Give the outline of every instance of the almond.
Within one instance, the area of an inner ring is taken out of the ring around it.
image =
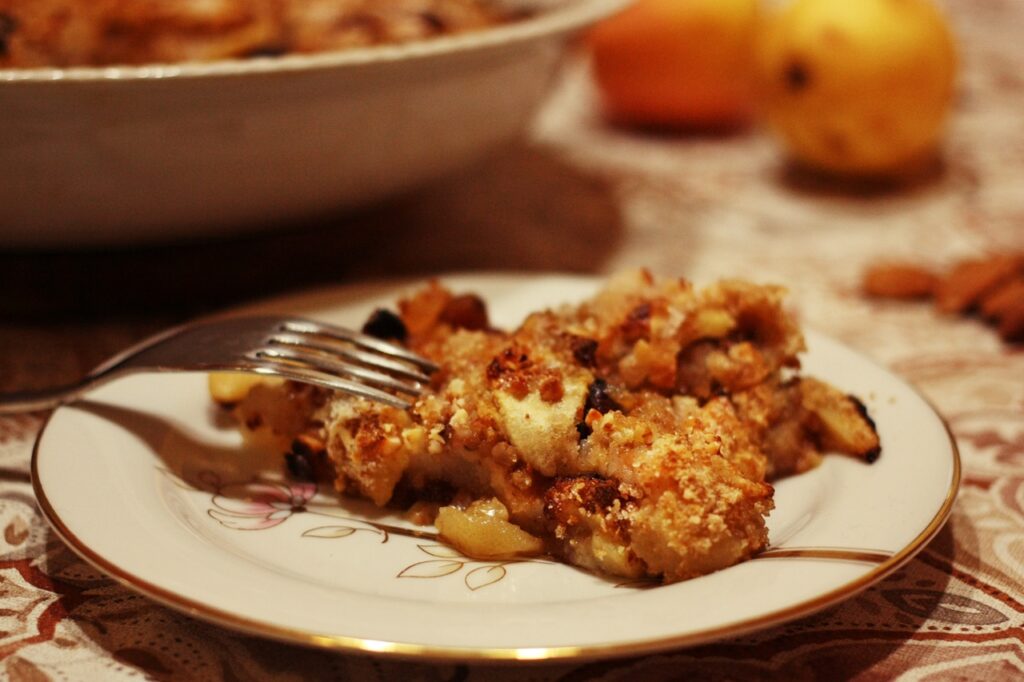
[[[1024,276],[1019,276],[1018,278],[1005,282],[982,299],[980,306],[981,313],[986,319],[997,320],[1001,319],[1015,307],[1019,307],[1024,304]]]
[[[916,265],[897,263],[886,263],[869,268],[863,278],[862,289],[869,296],[879,298],[912,299],[929,297],[934,291],[938,278],[931,271]]]
[[[993,256],[985,259],[971,260],[960,263],[944,278],[938,284],[935,292],[937,308],[946,313],[965,312],[975,307],[984,296],[1015,276],[1022,271],[1022,256],[1016,254],[1010,255]]]

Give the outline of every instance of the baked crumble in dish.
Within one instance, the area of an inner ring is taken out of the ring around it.
[[[435,281],[398,303],[397,312],[379,310],[365,323],[364,332],[399,342],[439,364],[428,390],[404,410],[299,384],[227,375],[211,376],[211,392],[250,434],[287,443],[285,458],[292,476],[331,480],[338,491],[407,510],[411,518],[436,525],[442,537],[470,557],[493,558],[546,553],[586,569],[615,576],[679,581],[734,565],[767,548],[766,517],[773,508],[773,479],[813,469],[825,452],[843,453],[871,463],[880,453],[879,438],[862,402],[825,383],[797,372],[804,339],[793,318],[783,308],[784,289],[728,280],[700,289],[681,279],[657,279],[644,270],[613,277],[599,293],[581,304],[533,313],[513,332],[497,330],[489,322],[485,303],[473,294],[453,293]]]
[[[0,0],[0,68],[60,67],[183,62],[325,51],[411,41],[484,28],[525,16],[524,12],[512,11],[487,0]]]

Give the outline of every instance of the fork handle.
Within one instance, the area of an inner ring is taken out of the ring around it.
[[[0,393],[0,415],[13,414],[52,409],[72,400],[87,386],[89,382],[80,383],[34,390]]]

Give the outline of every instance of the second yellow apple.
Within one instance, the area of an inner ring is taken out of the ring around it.
[[[899,176],[928,164],[939,143],[944,122],[953,101],[957,59],[953,36],[942,14],[930,0],[794,0],[767,21],[761,33],[757,53],[765,119],[780,137],[791,155],[805,165],[843,175],[872,176]]]

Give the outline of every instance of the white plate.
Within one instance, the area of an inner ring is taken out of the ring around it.
[[[942,420],[914,390],[882,368],[818,333],[809,333],[805,370],[861,397],[877,423],[884,451],[873,465],[834,455],[813,472],[779,482],[769,526],[772,550],[764,557],[691,581],[655,588],[619,584],[560,564],[544,562],[478,562],[461,557],[432,540],[402,534],[412,526],[396,515],[279,480],[261,457],[243,447],[238,433],[211,407],[203,377],[195,374],[136,375],[107,385],[78,405],[57,409],[43,430],[33,460],[34,485],[41,506],[58,534],[80,555],[129,587],[191,615],[238,630],[316,646],[437,659],[550,659],[634,654],[732,636],[806,615],[855,594],[903,564],[938,532],[949,511],[959,482],[959,458]],[[581,298],[595,289],[595,280],[569,277],[465,276],[445,278],[454,288],[482,293],[499,325],[512,325],[529,309]],[[326,293],[271,305],[355,326],[376,306],[390,304],[409,287],[381,285]],[[244,504],[239,493],[264,493],[264,503]]]

